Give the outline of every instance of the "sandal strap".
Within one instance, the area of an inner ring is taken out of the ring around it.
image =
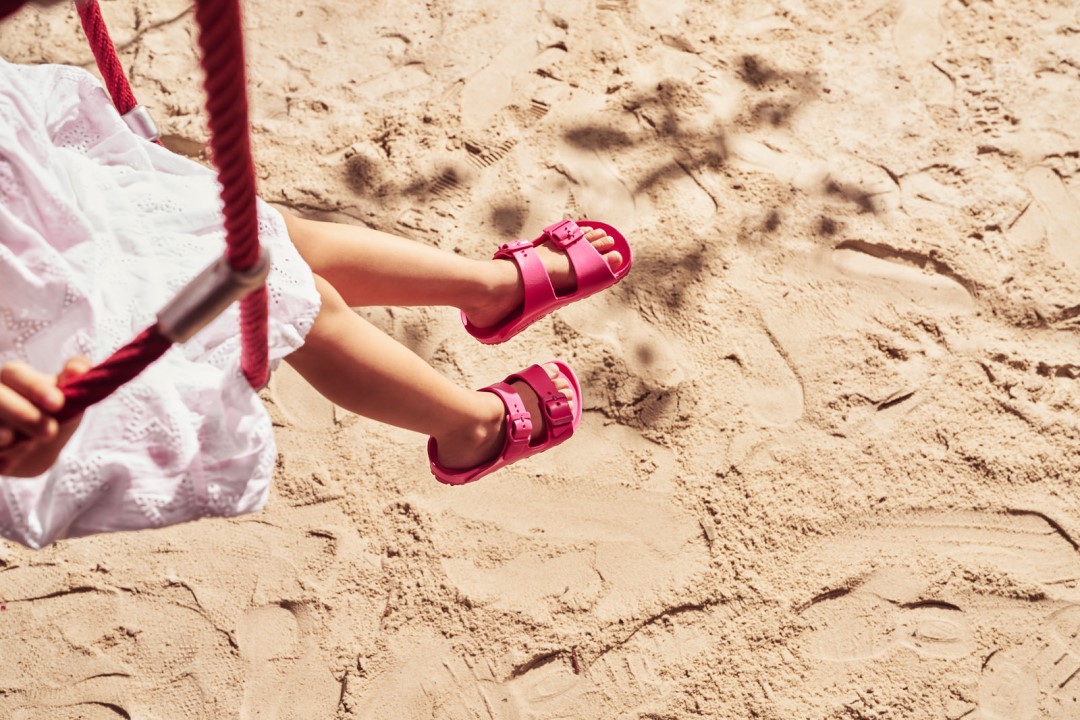
[[[506,382],[498,382],[481,390],[495,393],[504,404],[506,411],[506,438],[501,456],[507,463],[512,462],[523,457],[528,453],[533,424],[530,413],[526,410],[520,395]]]
[[[523,280],[524,294],[523,313],[528,314],[536,307],[542,307],[556,301],[556,294],[547,271],[538,255],[533,241],[521,239],[500,246],[493,257],[512,260],[518,267]]]
[[[573,413],[569,406],[569,401],[556,387],[544,368],[539,365],[532,365],[508,378],[507,382],[520,379],[530,386],[540,399],[540,410],[545,422],[545,442],[553,441],[560,442],[569,437],[573,431]]]
[[[564,220],[545,227],[542,236],[564,251],[570,260],[577,284],[577,292],[583,296],[591,294],[614,283],[616,279],[614,274],[601,254],[588,242],[584,240],[585,232],[574,220]]]

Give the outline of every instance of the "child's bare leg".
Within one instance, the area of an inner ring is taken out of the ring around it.
[[[445,305],[462,309],[476,327],[492,326],[520,305],[525,294],[517,267],[508,260],[477,260],[465,258],[424,244],[364,227],[308,220],[284,214],[290,236],[302,256],[314,271],[332,284],[350,306],[392,305],[409,306]],[[563,252],[546,243],[537,249],[548,271],[558,292],[571,291],[577,285],[569,261]],[[616,269],[623,263],[620,254],[613,250],[614,242],[603,230],[592,230],[585,236],[606,258],[611,268]]]
[[[436,437],[440,462],[450,468],[472,467],[495,456],[505,440],[505,408],[495,394],[462,389],[440,374],[418,356],[354,313],[329,282],[316,275],[316,283],[322,299],[322,308],[302,347],[285,358],[311,385],[334,403],[357,414]],[[535,438],[543,428],[536,395],[524,383],[514,383],[533,419]],[[568,383],[552,365],[548,372],[572,405],[577,401]]]

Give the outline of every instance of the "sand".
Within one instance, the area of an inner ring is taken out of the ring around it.
[[[370,225],[474,257],[565,215],[608,220],[629,234],[637,255],[633,274],[613,290],[562,311],[504,347],[478,347],[451,310],[374,309],[361,312],[452,377],[475,387],[552,355],[571,360],[585,383],[585,421],[573,443],[465,488],[440,487],[427,472],[422,438],[335,410],[284,367],[265,393],[279,432],[280,460],[268,509],[254,516],[60,543],[39,553],[0,546],[0,716],[20,720],[231,718],[255,719],[862,718],[1057,720],[1080,717],[1080,132],[1080,5],[1073,1],[909,0],[605,0],[372,2],[251,0],[247,6],[254,147],[263,197],[296,213]],[[157,116],[169,148],[202,160],[205,139],[191,9],[183,0],[114,0],[103,5],[139,98]],[[0,30],[8,60],[92,65],[71,7],[24,11]]]

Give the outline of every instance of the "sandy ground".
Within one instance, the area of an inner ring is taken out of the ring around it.
[[[265,393],[278,426],[281,458],[267,511],[247,518],[66,542],[40,552],[0,546],[0,717],[22,720],[225,718],[263,719],[846,718],[1057,720],[1080,717],[1080,292],[1080,5],[1073,0],[700,0],[350,2],[253,0],[247,5],[254,142],[263,196],[308,216],[363,223],[476,257],[565,215],[611,221],[630,236],[638,257],[632,275],[614,290],[561,312],[503,347],[475,345],[450,309],[363,311],[450,376],[476,387],[534,360],[568,357],[586,383],[586,420],[573,443],[464,489],[439,486],[426,470],[422,438],[337,411],[284,369]],[[181,0],[114,0],[103,5],[140,99],[156,114],[171,149],[199,158],[205,142],[191,8]],[[8,59],[92,65],[71,7],[24,12],[0,31]]]

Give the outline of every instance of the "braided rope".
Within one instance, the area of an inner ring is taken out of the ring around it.
[[[260,260],[254,168],[250,151],[242,34],[238,0],[197,0],[196,14],[205,79],[212,157],[219,170],[227,245],[226,260],[235,271],[250,271]],[[81,377],[61,386],[66,398],[64,408],[56,415],[59,421],[70,419],[132,379],[167,351],[171,344],[155,324]],[[100,70],[119,113],[124,114],[137,104],[106,29],[97,0],[77,0],[78,12]],[[245,377],[254,388],[264,386],[269,376],[267,324],[267,293],[264,286],[241,300],[241,363]]]
[[[87,37],[97,65],[110,95],[119,113],[123,115],[130,111],[137,103],[105,24],[101,10],[97,0],[76,0],[76,7],[85,33]]]
[[[65,396],[65,404],[55,416],[58,422],[63,422],[74,417],[91,405],[98,402],[135,377],[167,351],[172,344],[171,340],[162,335],[156,325],[147,329],[104,361],[70,382],[59,385]]]
[[[254,165],[251,158],[243,42],[239,1],[235,0],[197,0],[195,16],[200,29],[199,44],[202,51],[211,151],[221,185],[227,241],[226,260],[235,271],[246,271],[255,267],[260,258]],[[265,287],[248,295],[241,303],[242,366],[245,375],[254,388],[264,386],[269,376],[267,324],[267,295]]]

